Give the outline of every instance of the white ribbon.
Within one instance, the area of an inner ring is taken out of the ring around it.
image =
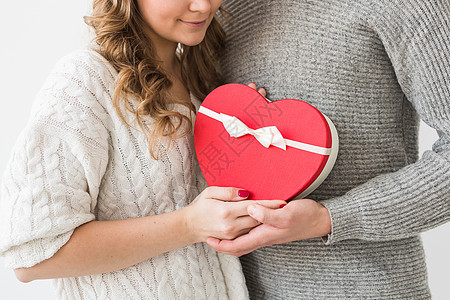
[[[257,129],[251,129],[240,120],[238,118],[221,113],[220,114],[200,105],[199,113],[202,113],[222,123],[224,127],[231,137],[240,137],[247,134],[254,136],[263,146],[267,148],[271,145],[286,150],[286,146],[294,147],[298,149],[323,155],[330,155],[331,151],[331,148],[326,148],[303,143],[294,140],[284,139],[276,126],[270,126]]]
[[[267,148],[271,145],[275,146],[284,150],[286,150],[286,143],[283,137],[279,131],[276,126],[272,126],[264,127],[254,130],[246,126],[242,121],[235,117],[220,113],[220,119],[228,133],[229,133],[231,137],[240,137],[244,135],[249,134],[255,137],[263,146]]]

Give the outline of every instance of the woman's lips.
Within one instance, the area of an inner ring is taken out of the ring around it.
[[[207,19],[200,21],[189,21],[179,20],[187,26],[193,28],[199,28],[203,27],[206,23]]]

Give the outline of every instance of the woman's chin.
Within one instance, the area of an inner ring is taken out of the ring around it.
[[[198,45],[204,40],[204,36],[197,38],[186,39],[180,42],[184,45],[189,46],[194,46]]]

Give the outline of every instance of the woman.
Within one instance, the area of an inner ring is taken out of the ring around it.
[[[246,299],[247,291],[238,260],[215,252],[203,243],[208,237],[233,238],[247,232],[259,223],[246,213],[248,192],[242,189],[210,187],[199,193],[205,186],[198,169],[194,155],[191,131],[195,108],[206,94],[220,83],[215,61],[222,47],[224,34],[215,16],[221,0],[171,0],[162,2],[154,0],[96,0],[93,4],[93,14],[85,20],[95,31],[96,49],[72,53],[58,63],[39,94],[28,126],[19,138],[3,180],[1,204],[1,228],[0,251],[8,266],[14,269],[18,278],[23,282],[54,277],[59,298],[102,299]],[[275,207],[283,202],[274,201],[269,204]]]

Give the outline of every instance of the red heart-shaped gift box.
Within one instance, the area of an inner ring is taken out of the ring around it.
[[[195,121],[194,134],[195,151],[204,177],[210,186],[226,186],[242,188],[250,192],[250,199],[278,199],[287,200],[298,196],[303,198],[320,185],[330,172],[337,157],[338,139],[336,129],[330,120],[318,110],[306,102],[294,99],[286,99],[270,102],[255,90],[243,84],[227,84],[217,88],[206,97],[199,110]]]

